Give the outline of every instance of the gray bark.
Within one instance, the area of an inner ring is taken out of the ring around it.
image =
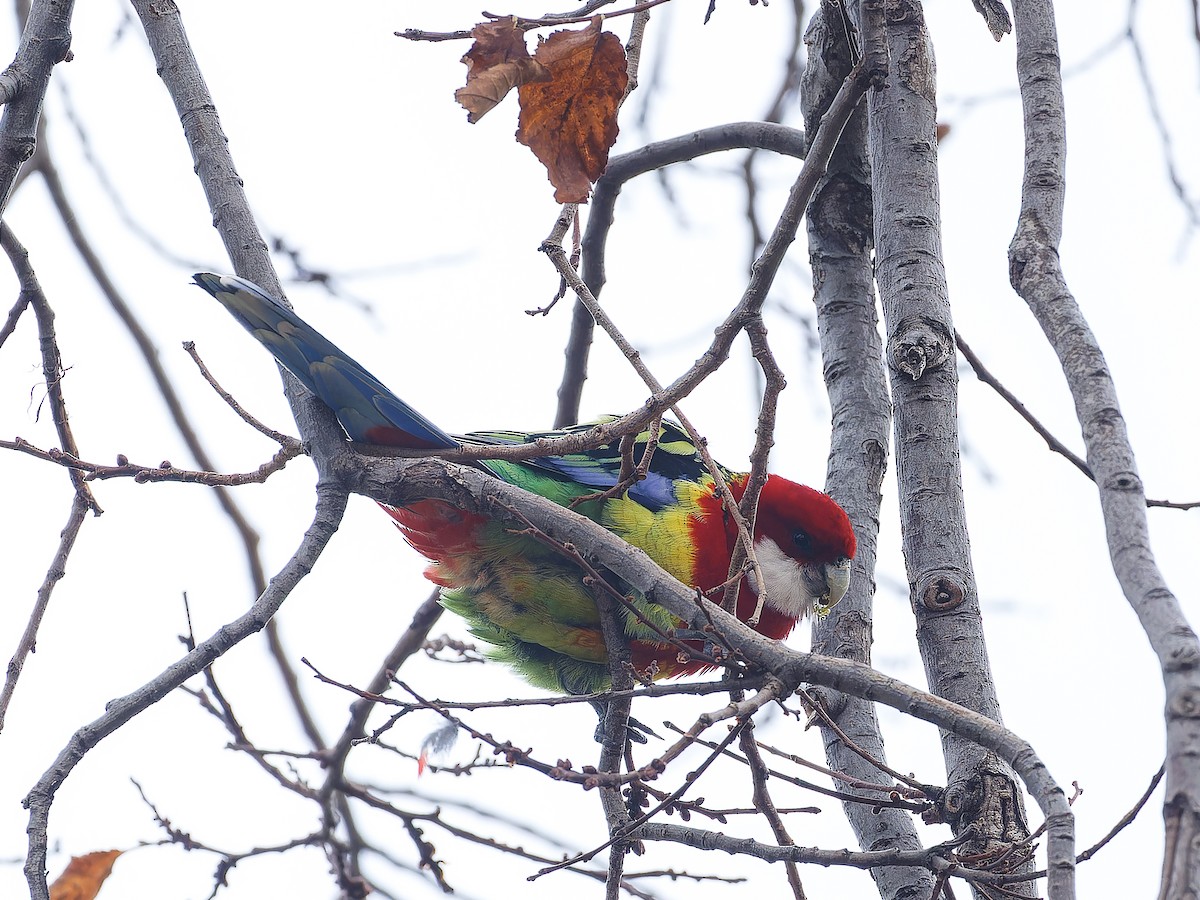
[[[73,0],[60,0],[60,2],[39,2],[32,5],[24,22],[19,46],[14,59],[0,76],[0,101],[6,105],[0,123],[0,215],[5,211],[21,168],[35,153],[37,130],[53,66],[69,57],[71,40],[70,23],[74,5]]]
[[[882,482],[887,463],[890,408],[877,321],[871,252],[873,247],[870,171],[866,153],[866,110],[861,106],[848,124],[806,214],[814,290],[825,375],[834,417],[826,489],[851,515],[858,545],[849,592],[824,620],[814,620],[812,652],[870,663],[874,577]],[[801,91],[806,133],[814,133],[820,116],[851,67],[844,34],[818,10],[805,37],[809,55]],[[908,812],[847,802],[843,807],[862,850],[916,849],[922,846]],[[827,711],[845,735],[877,760],[887,761],[874,705],[855,697],[827,692],[821,695]],[[931,897],[934,880],[929,870],[882,867],[870,870],[882,899]],[[890,783],[889,778],[847,746],[833,729],[821,726],[828,764],[832,769],[862,781]]]
[[[1145,496],[1113,381],[1102,352],[1063,275],[1058,254],[1065,189],[1065,116],[1057,38],[1052,5],[1046,0],[1019,0],[1014,4],[1017,38],[1017,72],[1021,89],[1026,146],[1021,208],[1016,233],[1010,247],[1010,280],[1028,305],[1058,356],[1071,391],[1087,451],[1087,461],[1097,485],[1110,556],[1120,585],[1160,662],[1165,687],[1166,781],[1164,808],[1166,838],[1160,900],[1200,897],[1200,695],[1200,643],[1155,562],[1149,538]],[[1072,876],[1067,860],[1050,855],[1051,878]]]
[[[867,50],[885,47],[890,63],[885,87],[868,95],[870,153],[875,214],[876,274],[886,325],[886,352],[894,406],[896,456],[903,547],[920,650],[931,691],[999,722],[1001,715],[989,664],[965,518],[957,427],[957,377],[950,304],[942,259],[936,138],[935,68],[921,8],[914,0],[889,0],[885,4],[862,2],[860,10]],[[1009,770],[999,759],[958,736],[942,731],[948,788],[938,807],[957,835],[974,826],[975,838],[965,848],[970,852],[997,851],[1028,836],[1021,794]],[[1034,884],[1012,885],[1018,896],[1035,896]]]

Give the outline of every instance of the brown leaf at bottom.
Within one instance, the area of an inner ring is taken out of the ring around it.
[[[123,851],[116,850],[94,852],[78,857],[73,857],[63,872],[50,887],[50,900],[95,900],[103,883],[112,871],[113,864]]]

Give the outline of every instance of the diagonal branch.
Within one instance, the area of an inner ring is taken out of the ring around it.
[[[1030,413],[1026,406],[993,375],[984,365],[978,356],[966,343],[956,330],[955,339],[957,347],[980,380],[991,387],[1046,441],[1049,448],[1065,458],[1091,480],[1095,482],[1095,477],[1087,463],[1058,439],[1035,417]],[[1200,507],[1200,501],[1185,501],[1181,502],[1165,500],[1147,499],[1145,504],[1149,507],[1159,507],[1185,510]]]
[[[73,548],[89,508],[81,493],[75,493],[67,523],[61,533],[59,545],[37,595],[30,618],[7,667],[6,678],[0,693],[0,730],[3,729],[4,720],[26,660],[36,647],[37,635],[49,603],[51,595],[57,583],[65,574],[66,562]]]
[[[337,529],[346,508],[348,494],[328,481],[318,484],[315,516],[295,552],[258,599],[244,615],[224,625],[190,652],[133,692],[109,702],[103,715],[78,730],[25,798],[24,805],[29,811],[29,851],[24,871],[34,900],[50,900],[45,875],[49,813],[56,793],[85,755],[105,738],[211,664],[243,640],[263,629],[295,587],[312,568]]]
[[[22,296],[32,308],[37,322],[43,369],[52,419],[64,450],[76,456],[79,452],[69,421],[62,383],[64,371],[54,326],[55,314],[42,290],[29,259],[29,254],[16,238],[6,222],[0,222],[0,245],[8,256],[18,277]],[[62,532],[58,548],[37,595],[29,620],[7,669],[5,683],[0,692],[0,730],[26,660],[36,647],[37,634],[56,585],[65,574],[67,560],[81,529],[86,511],[99,515],[103,512],[82,474],[74,469],[67,469],[74,491],[74,499],[67,523]]]
[[[33,156],[36,147],[43,103],[54,66],[70,57],[70,25],[75,0],[60,0],[60,2],[38,2],[32,4],[24,20],[20,42],[15,58],[0,78],[0,91],[6,104],[0,123],[0,216],[5,212],[22,166]]]
[[[6,222],[0,222],[0,246],[8,255],[20,282],[22,294],[27,297],[36,317],[42,354],[43,371],[53,420],[63,451],[75,457],[79,456],[79,449],[70,426],[62,386],[64,371],[54,326],[55,315],[39,283],[30,261],[28,252],[19,242]],[[74,470],[68,470],[75,490],[82,494],[84,500],[97,516],[103,512],[81,474]]]
[[[1048,841],[1060,853],[1064,845],[1073,855],[1073,819],[1063,793],[1027,742],[992,720],[883,675],[860,663],[796,652],[767,639],[705,600],[698,603],[692,592],[664,572],[646,556],[597,524],[544,499],[527,493],[476,470],[433,460],[406,461],[362,457],[352,452],[336,429],[312,431],[313,457],[326,461],[326,471],[349,489],[394,506],[434,497],[466,511],[509,518],[506,510],[512,509],[561,542],[587,549],[589,560],[612,571],[651,602],[657,603],[695,630],[711,623],[746,661],[771,673],[779,682],[773,696],[785,696],[805,681],[894,706],[991,751],[1014,768],[1050,822]],[[1053,900],[1069,896],[1055,891]]]

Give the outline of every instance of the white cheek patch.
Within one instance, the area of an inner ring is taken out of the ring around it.
[[[799,619],[811,611],[814,598],[808,587],[804,569],[796,560],[786,554],[772,539],[763,536],[755,544],[755,551],[762,570],[767,592],[767,605],[786,616]]]

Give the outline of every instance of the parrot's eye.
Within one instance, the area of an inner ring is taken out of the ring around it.
[[[810,551],[812,544],[812,538],[808,533],[798,528],[792,535],[792,540],[795,547],[802,551]]]

